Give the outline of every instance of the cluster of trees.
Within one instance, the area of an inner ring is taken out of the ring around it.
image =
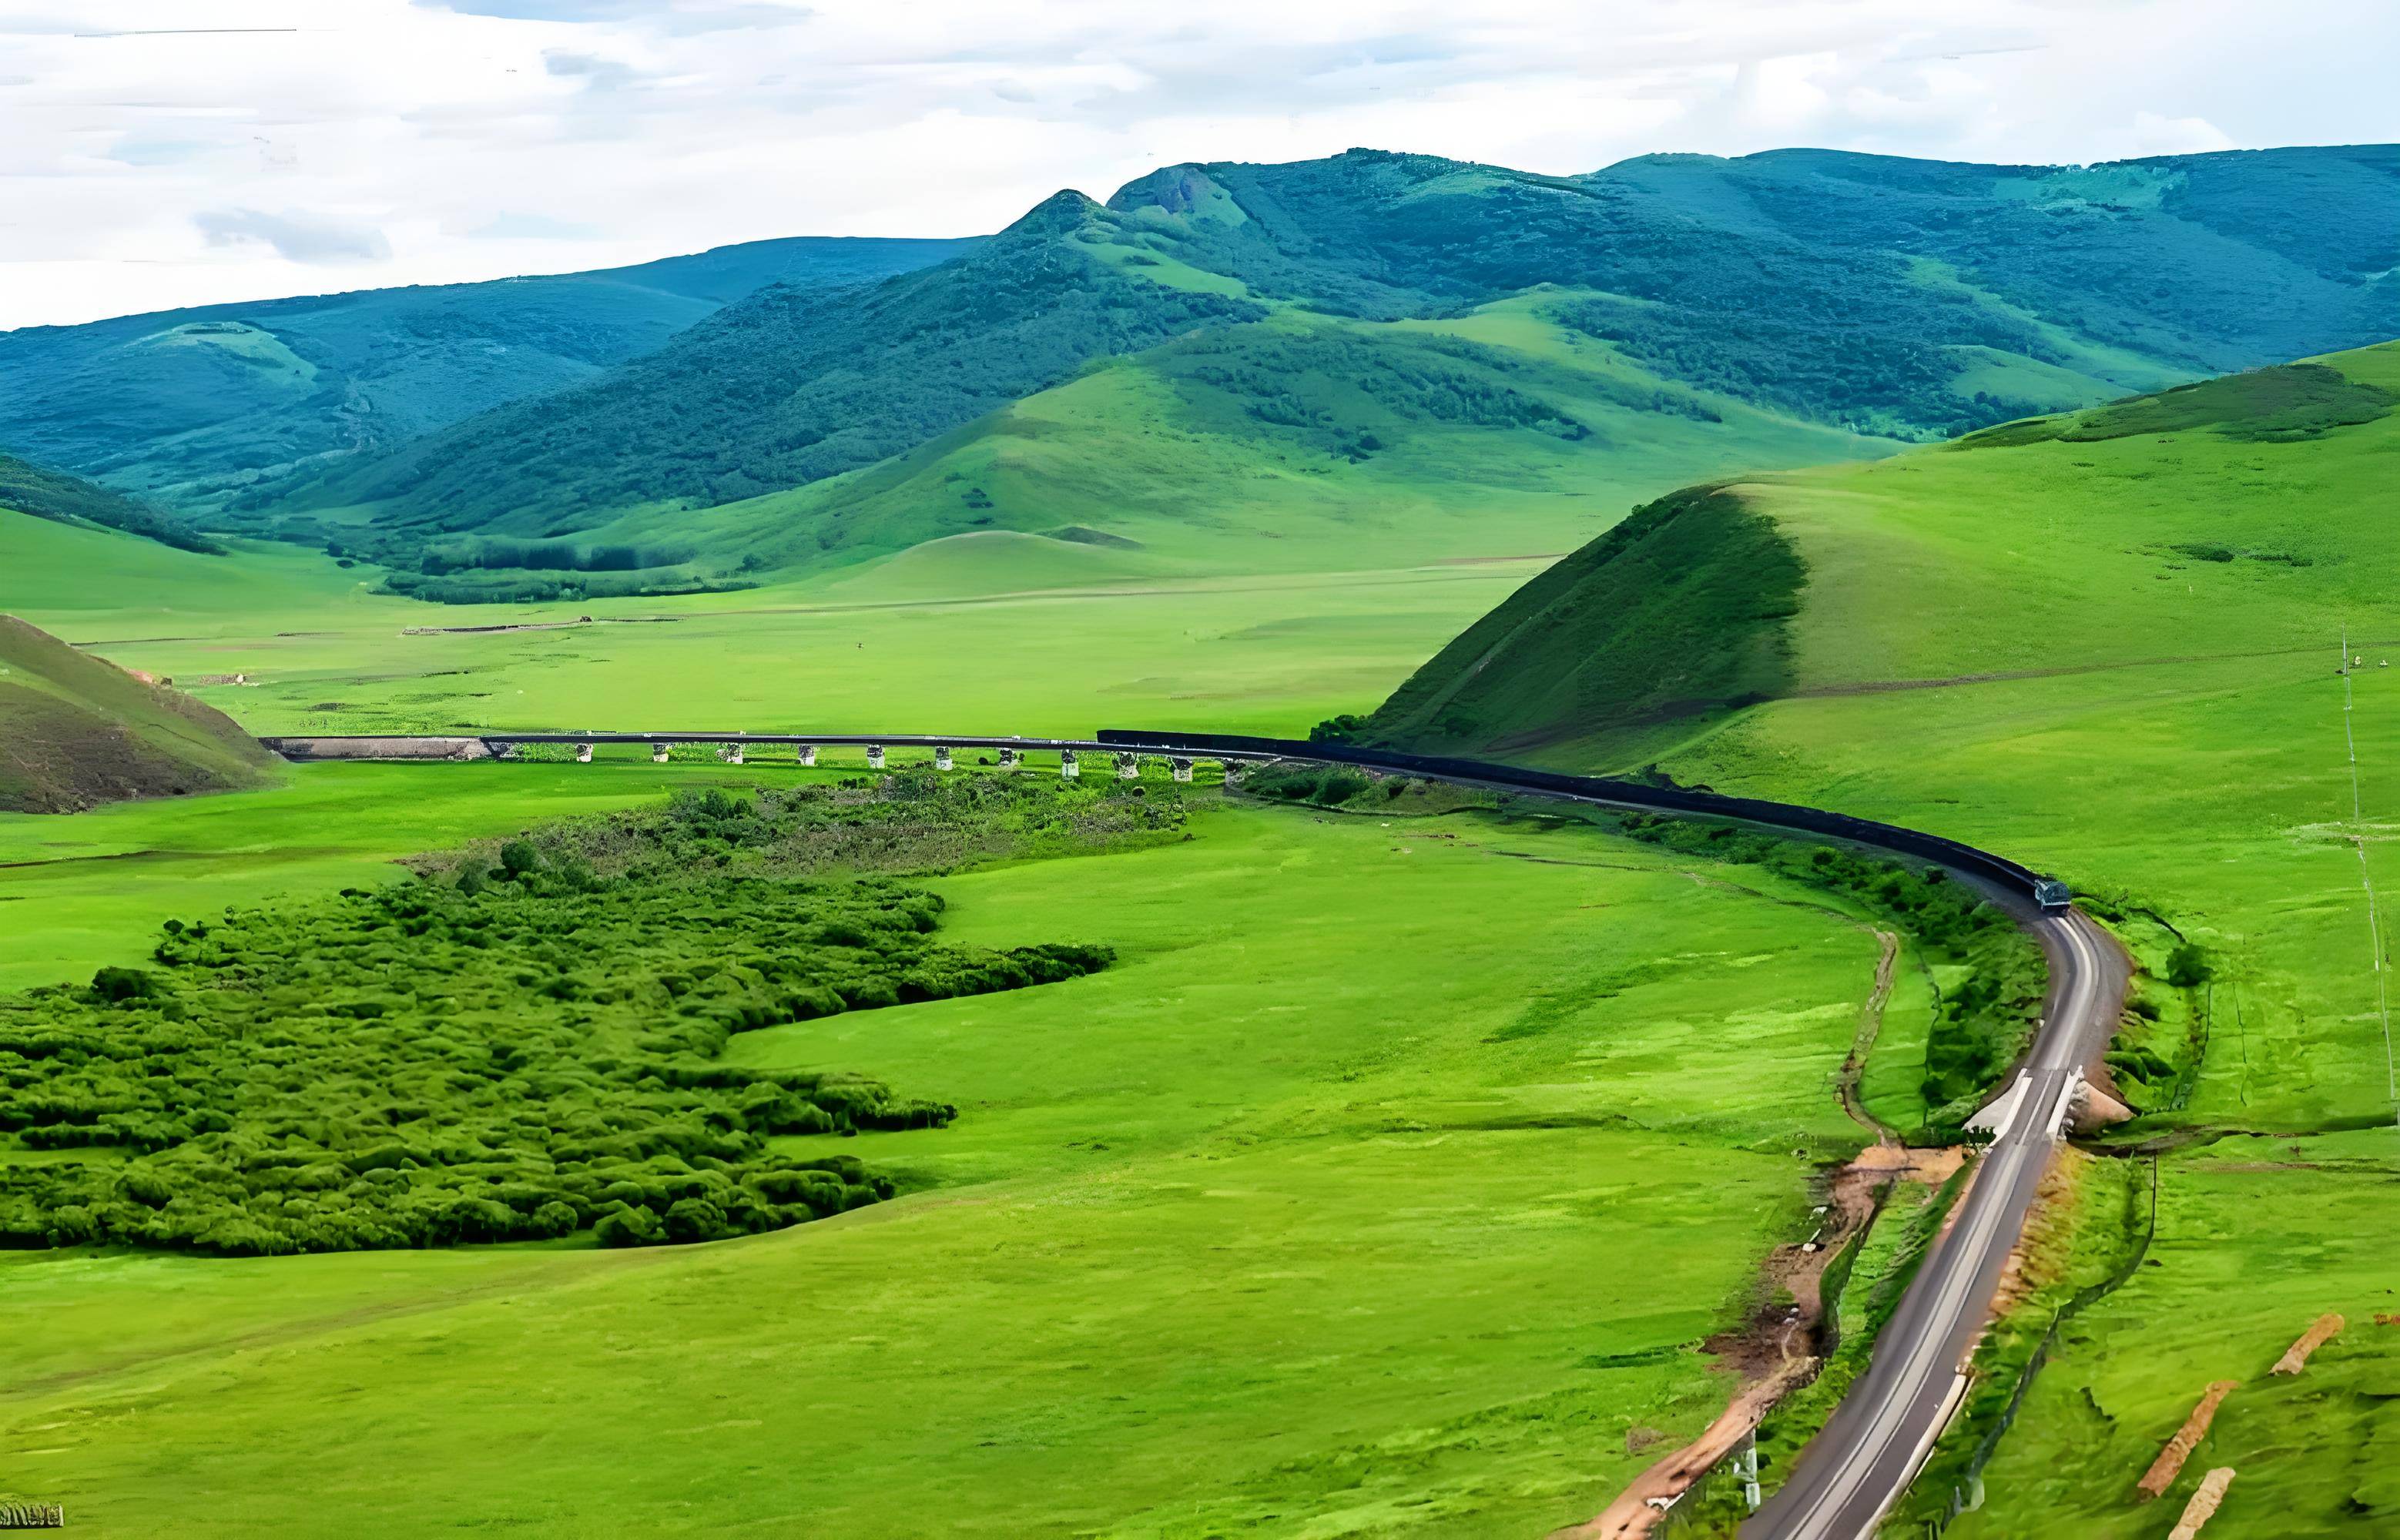
[[[416,571],[387,571],[381,591],[435,603],[458,604],[576,602],[593,599],[739,591],[754,585],[743,578],[702,578],[688,566],[667,566],[620,571],[573,572],[561,576],[511,569],[468,570],[437,577]],[[408,546],[403,542],[385,542],[381,560],[408,560]]]
[[[225,548],[160,510],[105,486],[0,452],[0,506],[33,516],[65,523],[89,523],[144,537],[170,546],[200,553],[222,554]]]
[[[2038,944],[2000,910],[1937,868],[1915,868],[1893,860],[1725,825],[1630,812],[1616,820],[1628,836],[1684,852],[1774,869],[1846,896],[1890,920],[1932,957],[1965,966],[1964,979],[1942,996],[1931,1026],[1922,1083],[1934,1127],[1955,1127],[2030,1040],[2048,984],[2045,964]]]
[[[2022,350],[2032,346],[2015,322],[1884,273],[1795,272],[1768,266],[1742,276],[1756,291],[1720,309],[1636,305],[1608,298],[1564,305],[1557,311],[1563,324],[1616,345],[1659,372],[1712,390],[1866,432],[1944,439],[2038,411],[2039,404],[1978,393],[1965,397],[1953,388],[1960,343]]]
[[[1180,377],[1230,397],[1250,419],[1299,431],[1322,450],[1360,461],[1382,450],[1394,425],[1414,421],[1532,430],[1572,441],[1589,437],[1589,429],[1555,405],[1504,377],[1520,367],[1509,356],[1462,340],[1427,335],[1364,337],[1324,330],[1275,336],[1202,334],[1179,347],[1169,367]]]
[[[1241,789],[1251,796],[1337,808],[1364,796],[1378,785],[1377,779],[1356,768],[1279,761],[1251,769],[1245,773]],[[1388,777],[1380,782],[1389,797],[1397,797],[1407,784],[1405,778]]]
[[[1175,791],[1111,779],[1069,782],[1054,775],[945,775],[920,765],[836,784],[806,783],[772,788],[676,790],[660,810],[635,810],[556,823],[531,832],[525,849],[539,862],[536,881],[558,881],[582,871],[670,880],[693,871],[798,877],[832,871],[947,872],[985,859],[1031,859],[1180,838],[1189,818],[1188,805]],[[486,841],[460,852],[420,858],[416,869],[454,882],[471,870],[492,878],[505,865],[505,848]]]
[[[48,988],[0,999],[0,1134],[25,1150],[106,1152],[109,1157],[0,1163],[0,1244],[129,1243],[246,1255],[552,1237],[588,1228],[608,1245],[695,1241],[782,1227],[890,1196],[892,1182],[849,1157],[794,1158],[770,1143],[776,1137],[942,1126],[955,1109],[858,1075],[731,1066],[721,1054],[733,1033],[820,1015],[1057,982],[1107,966],[1106,947],[1063,945],[993,950],[938,945],[939,896],[882,878],[815,882],[705,875],[671,882],[608,877],[520,840],[500,849],[498,862],[318,906],[232,912],[211,922],[169,922],[149,967],[102,969],[89,988]],[[664,822],[725,828],[757,817],[727,803],[695,806]]]
[[[430,548],[420,553],[418,570],[430,577],[463,571],[516,569],[523,570],[593,572],[624,572],[675,566],[691,559],[689,549],[652,549],[634,544],[602,544],[583,547],[565,540],[522,540],[485,538],[457,546]]]

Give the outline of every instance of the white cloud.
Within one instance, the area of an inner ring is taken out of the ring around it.
[[[329,260],[352,285],[439,281],[634,261],[738,240],[793,234],[957,235],[996,228],[1060,185],[1105,195],[1154,166],[1188,159],[1289,159],[1372,143],[1568,173],[1656,149],[1736,154],[1797,143],[1984,161],[2080,161],[2244,144],[2344,142],[2389,136],[2387,70],[2400,51],[2400,7],[2370,0],[2269,10],[2241,0],[1496,0],[1488,6],[1224,0],[1204,12],[1106,0],[1002,7],[974,0],[87,0],[20,14],[0,2],[0,327],[323,288]]]
[[[2204,118],[2196,116],[2168,117],[2144,110],[2134,115],[2133,134],[2147,155],[2168,155],[2211,152],[2237,147],[2234,140]]]
[[[305,266],[384,261],[391,255],[390,244],[379,229],[304,213],[273,213],[252,210],[211,210],[195,214],[194,222],[210,246],[220,247],[256,243],[266,246],[285,260]]]

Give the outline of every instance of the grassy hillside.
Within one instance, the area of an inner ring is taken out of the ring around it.
[[[0,615],[0,810],[33,812],[66,812],[109,801],[255,786],[267,781],[276,759],[219,712],[167,687],[143,682],[109,662],[83,653],[14,616]]]
[[[1202,331],[1087,368],[1076,377],[864,470],[795,489],[698,511],[640,510],[554,543],[585,552],[678,538],[687,563],[666,575],[699,580],[750,566],[786,570],[846,566],[953,536],[1009,530],[1058,544],[1057,584],[1112,572],[1125,578],[1357,567],[1561,549],[1678,474],[1799,463],[1892,447],[1661,380],[1561,321],[1579,295],[1547,290],[1434,321],[1369,322],[1292,310]],[[524,547],[465,535],[431,545],[417,572],[390,579],[402,591],[604,592],[615,574],[457,573],[450,562],[523,561]]]
[[[729,302],[772,283],[819,288],[876,279],[954,256],[973,241],[794,238],[749,243],[634,266],[584,273],[281,299],[153,313],[70,327],[35,327],[0,334],[0,443],[117,487],[203,508],[241,488],[323,457],[402,442],[511,400],[568,385],[653,348]]]
[[[2166,160],[2082,170],[1946,165],[1807,151],[1740,158],[1653,157],[1568,179],[1369,150],[1285,166],[1177,166],[1128,184],[1104,207],[1061,193],[969,257],[890,280],[862,296],[764,291],[647,357],[563,393],[501,409],[378,457],[336,465],[293,502],[250,498],[259,520],[307,507],[326,522],[285,526],[418,571],[414,592],[460,600],[529,592],[674,593],[989,525],[1041,531],[986,512],[979,482],[899,487],[954,434],[1005,435],[1019,405],[1105,360],[1127,360],[1180,395],[1215,391],[1203,415],[1225,443],[1249,443],[1265,476],[1302,447],[1326,470],[1373,457],[1392,416],[1444,421],[1495,441],[1531,429],[1574,443],[1599,429],[1544,399],[1548,361],[1403,332],[1541,295],[1543,322],[1621,370],[1616,407],[1687,414],[1698,398],[1855,437],[1924,439],[2400,331],[2400,288],[2372,239],[2309,248],[2276,210],[2280,194],[2363,229],[2392,226],[2400,200],[2390,152],[2370,148]],[[1048,458],[1068,484],[1105,477],[1146,450],[1140,422]],[[1206,524],[1222,505],[1185,496],[1180,516]],[[861,495],[882,504],[865,528],[850,514]],[[873,484],[855,493],[825,486],[856,470]],[[792,493],[770,511],[729,506]]]
[[[2356,1453],[2400,1351],[2370,1325],[2390,1282],[2380,1263],[2400,1233],[2376,1206],[2400,1167],[2379,971],[2390,968],[2391,833],[2400,821],[2400,558],[2388,537],[2389,469],[2400,448],[2400,345],[2358,350],[1988,432],[1875,463],[1746,480],[1722,495],[1771,526],[1806,574],[1794,612],[1778,621],[1788,672],[1771,700],[1687,718],[1670,740],[1633,733],[1616,714],[1579,716],[1537,691],[1540,761],[1621,769],[1652,760],[1683,782],[1820,803],[1970,838],[2064,875],[2126,920],[2148,971],[2109,1063],[2120,1091],[2148,1115],[2127,1137],[2165,1135],[2159,1238],[2133,1282],[2070,1330],[1987,1479],[1987,1506],[1952,1533],[2128,1536],[2155,1533],[2159,1516],[2133,1506],[2130,1487],[2205,1383],[2239,1379],[2216,1453],[2195,1459],[2172,1505],[2211,1464],[2243,1471],[2210,1535],[2331,1534],[2389,1511],[2389,1494]],[[1466,698],[1499,705],[1575,664],[1576,652],[1529,634],[1490,648]],[[2317,1314],[2330,1308],[2354,1324],[2314,1386],[2270,1390],[2263,1370]],[[1677,664],[1676,647],[1613,637],[1630,681]],[[2167,951],[2195,946],[2204,976],[2170,982]],[[2337,672],[2345,634],[2357,667]]]
[[[858,293],[778,287],[752,295],[653,354],[579,389],[480,417],[375,464],[335,471],[318,497],[334,502],[386,501],[383,523],[404,537],[457,528],[528,537],[575,534],[593,524],[593,511],[673,499],[704,506],[813,481],[869,464],[1060,380],[1091,359],[1137,350],[1196,327],[1258,317],[1261,307],[1242,299],[1131,278],[1084,250],[1095,208],[1072,193],[1057,196],[967,256]],[[671,535],[673,520],[650,521]]]
[[[154,507],[105,486],[29,462],[10,454],[0,453],[0,508],[71,525],[116,529],[194,552],[220,553],[224,548]]]

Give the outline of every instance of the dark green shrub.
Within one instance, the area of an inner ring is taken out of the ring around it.
[[[109,966],[99,969],[93,977],[91,987],[93,993],[102,1001],[116,1002],[151,998],[162,992],[159,982],[154,975],[139,968]]]

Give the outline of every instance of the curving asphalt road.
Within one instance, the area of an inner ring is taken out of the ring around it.
[[[1800,1457],[1789,1480],[1740,1530],[1746,1540],[1863,1540],[1913,1479],[1965,1391],[1964,1364],[1987,1320],[2002,1269],[2021,1233],[2085,1067],[2098,1062],[2114,1029],[2128,977],[2126,959],[2105,932],[2074,909],[2044,910],[2032,898],[2038,875],[2008,859],[1937,836],[1812,809],[1670,787],[1317,743],[1190,733],[1108,730],[1090,740],[974,736],[593,731],[472,734],[485,744],[682,742],[690,743],[1005,747],[1235,760],[1290,758],[1382,769],[1490,789],[1521,792],[1630,811],[1725,818],[1856,842],[1937,863],[1998,902],[2039,941],[2049,961],[2050,986],[2043,1020],[2023,1071],[2025,1086],[1974,1172],[1952,1217],[1877,1341],[1871,1366]],[[338,750],[339,736],[262,741],[298,758]]]
[[[1876,1342],[1871,1365],[1800,1458],[1791,1477],[1739,1532],[1748,1540],[1852,1540],[1870,1535],[1888,1508],[1907,1489],[1964,1392],[1963,1365],[1984,1327],[2001,1274],[2055,1149],[2081,1069],[2098,1058],[2113,1031],[2129,973],[2121,951],[2096,925],[2077,911],[2045,915],[2007,894],[1995,894],[2039,940],[2050,961],[2051,986],[2043,1023],[2025,1070],[2027,1087],[1981,1160],[1943,1236],[1940,1237]]]

